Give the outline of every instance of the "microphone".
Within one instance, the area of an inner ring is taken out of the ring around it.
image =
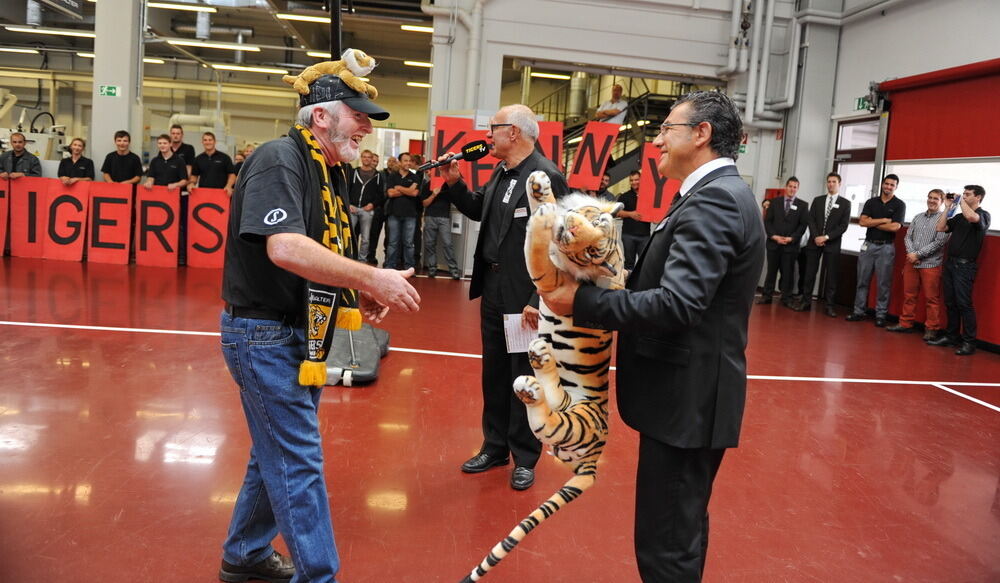
[[[416,171],[421,172],[449,164],[453,161],[460,160],[467,160],[472,161],[480,159],[486,156],[493,149],[493,145],[488,143],[484,140],[478,140],[469,143],[462,147],[460,153],[448,157],[443,160],[428,162],[418,167]]]

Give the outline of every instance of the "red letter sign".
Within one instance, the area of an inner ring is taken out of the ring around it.
[[[179,218],[179,190],[169,190],[164,186],[155,186],[151,189],[140,187],[136,189],[136,264],[165,267],[176,267],[178,258]]]
[[[642,215],[643,220],[655,223],[660,221],[668,211],[674,195],[679,191],[681,181],[661,176],[657,170],[657,166],[661,153],[660,149],[651,143],[645,143],[642,155],[640,187],[638,194],[637,211]]]
[[[43,253],[43,244],[47,215],[44,203],[50,184],[54,179],[34,177],[22,177],[10,181],[10,240],[12,256],[40,258]]]
[[[228,222],[230,199],[225,190],[198,187],[189,196],[190,209],[187,232],[187,265],[191,267],[208,267],[221,268],[223,264],[225,244]]]
[[[129,259],[132,208],[133,184],[96,182],[91,184],[88,247],[88,263],[128,264]]]
[[[435,119],[435,134],[433,147],[429,154],[431,160],[435,160],[442,155],[450,151],[457,153],[460,147],[470,141],[467,134],[473,130],[473,123],[471,119],[440,116]],[[439,188],[445,181],[441,171],[447,167],[440,167],[431,173],[431,189]]]
[[[602,175],[609,160],[620,126],[616,124],[601,122],[588,122],[579,145],[568,181],[569,188],[588,190],[599,190]]]
[[[538,146],[544,156],[553,162],[561,172],[563,169],[563,138],[564,124],[561,122],[549,121],[538,121],[539,131]]]
[[[46,235],[43,241],[43,258],[76,261],[82,261],[85,238],[87,210],[89,201],[89,190],[91,183],[87,181],[78,182],[68,186],[57,180],[52,180],[46,197],[47,219]]]

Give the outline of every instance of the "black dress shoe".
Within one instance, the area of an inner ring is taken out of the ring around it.
[[[806,312],[811,311],[812,306],[812,302],[803,300],[796,305],[793,309],[798,312]]]
[[[535,480],[535,476],[534,469],[523,466],[516,466],[511,474],[510,485],[514,490],[525,490],[531,487]]]
[[[968,355],[972,355],[976,350],[975,343],[967,341],[963,341],[960,346],[955,352],[956,355],[964,356]]]
[[[886,319],[884,318],[877,317],[874,323],[875,326],[878,327],[882,328],[886,327],[887,323]]]
[[[824,312],[828,317],[835,318],[837,317],[837,313],[833,307],[827,306]]]
[[[757,304],[771,304],[772,300],[770,296],[761,296],[763,297],[756,298],[754,303]]]
[[[486,453],[481,452],[468,460],[462,464],[461,469],[463,473],[479,473],[487,470],[491,468],[503,465],[507,465],[510,461],[505,457],[501,458],[492,456]]]
[[[253,565],[247,566],[240,566],[229,563],[223,559],[219,574],[219,580],[229,583],[240,583],[248,581],[264,581],[270,583],[288,583],[295,574],[295,568],[290,558],[286,557],[275,551],[271,556]]]
[[[917,331],[914,327],[910,326],[904,326],[901,324],[895,324],[897,325],[890,326],[886,328],[887,331],[899,333],[912,333]]]
[[[852,313],[845,317],[845,321],[854,322],[860,321],[865,319],[865,315],[861,314]]]
[[[427,276],[430,278],[435,278],[437,274],[437,270],[435,269],[429,269],[427,272]]]
[[[957,340],[953,337],[947,334],[943,334],[937,338],[933,340],[927,341],[927,345],[938,346],[953,346],[957,344]]]

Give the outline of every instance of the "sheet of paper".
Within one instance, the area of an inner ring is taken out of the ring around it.
[[[504,329],[507,348],[508,353],[516,353],[527,352],[529,343],[537,337],[537,329],[525,328],[522,327],[522,313],[504,314]]]

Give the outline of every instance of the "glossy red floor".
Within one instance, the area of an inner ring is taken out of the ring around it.
[[[0,272],[0,582],[212,582],[249,444],[235,386],[224,367],[215,337],[220,273],[214,270],[137,268],[4,258]],[[891,335],[866,323],[852,323],[760,305],[753,314],[749,354],[751,378],[742,445],[725,456],[712,504],[712,535],[707,582],[836,581],[1000,582],[1000,356],[981,352],[967,359],[925,346],[916,336]],[[542,459],[535,488],[516,493],[507,486],[507,469],[467,477],[457,468],[479,445],[478,304],[466,300],[468,281],[416,279],[424,306],[418,314],[387,319],[395,350],[386,357],[379,382],[364,388],[331,388],[326,392],[321,413],[333,518],[347,582],[457,582],[502,535],[570,475],[550,458]],[[638,582],[631,542],[636,437],[614,415],[613,431],[596,487],[534,533],[485,580],[498,582]],[[73,327],[26,327],[16,323],[60,324]],[[139,328],[145,331],[103,330],[93,326]],[[935,386],[934,382],[973,398],[978,403]],[[429,354],[408,349],[457,353]]]

